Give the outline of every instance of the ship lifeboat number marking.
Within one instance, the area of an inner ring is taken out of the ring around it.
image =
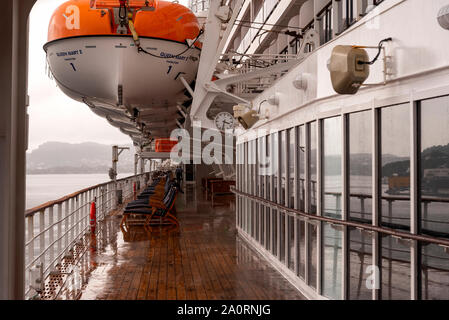
[[[65,14],[63,14],[66,20],[66,28],[69,30],[75,30],[73,29],[79,30],[80,28],[80,10],[78,6],[74,5],[69,5],[71,6],[67,6]]]

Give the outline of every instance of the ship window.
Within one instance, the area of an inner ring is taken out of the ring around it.
[[[287,141],[286,132],[285,130],[280,133],[280,169],[281,167],[280,178],[281,186],[279,204],[286,205],[285,201],[286,195],[285,196],[286,182],[286,166],[285,161],[286,163],[287,147]],[[280,212],[280,260],[286,264],[285,249],[285,245],[286,241],[285,238],[287,235],[287,231],[285,227],[286,223],[285,222],[288,216],[284,212]]]
[[[449,211],[448,207],[449,201],[449,97],[442,97],[434,99],[421,101],[421,151],[420,162],[421,184],[420,189],[421,199],[421,232],[427,234],[445,237],[449,237]]]
[[[266,191],[266,200],[272,200],[271,181],[271,172],[273,165],[273,160],[272,156],[271,145],[271,136],[264,136],[264,140],[266,143],[266,149],[267,153],[266,156],[269,160],[269,164],[267,164],[266,181],[267,188]],[[271,208],[267,206],[266,211],[266,224],[267,228],[266,241],[266,246],[267,250],[271,250],[272,228],[272,223],[271,225],[272,217],[271,219],[272,212]]]
[[[294,208],[294,204],[295,196],[294,198],[295,186],[294,187],[295,179],[295,150],[296,152],[295,143],[295,134],[296,128],[292,128],[288,130],[288,137],[289,135],[288,144],[289,151],[288,154],[288,184],[289,188],[288,201],[288,205],[290,208]],[[294,270],[294,250],[295,244],[294,229],[296,221],[295,217],[289,216],[288,219],[288,267],[292,270]]]
[[[298,127],[298,141],[296,150],[298,159],[298,177],[297,188],[298,210],[305,211],[305,164],[306,148],[305,137],[305,124]],[[297,254],[298,268],[298,274],[301,278],[305,278],[305,255],[306,251],[305,234],[305,221],[301,220],[297,220],[298,240],[298,250]]]
[[[420,141],[420,180],[421,232],[428,235],[449,238],[449,211],[448,207],[449,201],[449,96],[421,101],[420,106],[420,126],[421,130]],[[436,245],[422,244],[422,299],[449,299],[449,250],[443,248]]]
[[[245,193],[249,193],[248,186],[248,178],[247,180],[248,174],[248,145],[246,141],[244,144],[244,189]],[[247,234],[248,232],[248,219],[249,221],[248,215],[249,209],[248,211],[249,202],[248,198],[245,197],[244,202],[244,209],[243,211],[244,217],[243,221],[244,225],[244,229]]]
[[[272,169],[272,201],[277,203],[278,181],[278,170],[279,166],[278,161],[279,161],[278,157],[279,151],[278,153],[279,144],[278,133],[274,133],[270,135],[271,143],[271,151],[270,153],[272,157],[273,162]],[[271,221],[272,225],[271,229],[272,243],[271,251],[273,255],[277,255],[278,253],[277,247],[278,243],[278,210],[272,209]]]
[[[339,219],[341,219],[342,174],[341,170],[342,150],[342,117],[334,117],[323,120],[323,127],[322,131],[323,141],[322,145],[323,149],[323,197],[322,195],[323,203],[323,216]],[[323,294],[328,297],[340,300],[341,294],[342,240],[342,232],[339,227],[324,223],[323,226],[323,247],[322,254],[323,263],[322,286]]]
[[[382,267],[381,280],[382,278],[381,291],[381,296],[382,300],[409,300],[411,296],[410,289],[411,275],[410,264],[410,243],[391,236],[385,236],[381,238],[381,250],[382,258],[381,263]]]
[[[322,273],[322,287],[323,295],[333,299],[341,299],[342,289],[341,290],[342,278],[342,232],[340,228],[327,223],[323,223],[323,239],[322,264],[323,268]]]
[[[372,238],[371,234],[355,228],[349,228],[349,256],[348,254],[349,277],[348,281],[349,285],[349,300],[372,300],[372,290],[366,286],[367,278],[371,275],[366,268],[372,265]]]
[[[354,0],[346,0],[342,2],[342,10],[343,24],[343,28],[346,29],[350,27],[356,20],[356,13],[354,4]]]
[[[341,169],[342,153],[342,128],[341,117],[334,117],[323,120],[323,127],[323,197],[322,195],[323,203],[323,215],[332,218],[341,219],[342,173]]]
[[[410,128],[409,103],[395,106],[383,108],[381,110],[381,166],[380,170],[381,184],[381,222],[383,226],[392,228],[409,230],[410,222]]]
[[[308,229],[309,241],[305,244],[309,246],[308,249],[308,285],[314,288],[318,287],[317,286],[317,261],[318,257],[317,250],[317,225],[309,223],[307,225]]]
[[[298,128],[298,135],[299,141],[297,149],[299,163],[298,164],[299,181],[298,182],[298,192],[297,196],[298,200],[298,210],[305,211],[305,156],[306,152],[305,135],[305,126],[303,125]]]
[[[353,113],[348,116],[349,158],[348,157],[349,170],[349,190],[348,211],[350,219],[370,224],[372,223],[372,132],[372,128],[371,111],[365,111],[361,112]]]
[[[285,196],[286,188],[286,165],[287,143],[286,132],[285,130],[281,132],[280,151],[280,164],[281,172],[280,176],[281,182],[281,190],[279,202],[280,204],[285,205],[285,201],[286,195]]]
[[[421,275],[422,281],[421,292],[421,298],[428,300],[444,299],[445,300],[449,299],[449,249],[433,244],[423,244],[422,249],[422,271]]]
[[[288,163],[289,169],[289,173],[288,171],[289,179],[288,183],[289,185],[289,197],[288,195],[289,202],[288,207],[292,208],[296,207],[294,205],[295,195],[294,197],[295,187],[294,185],[295,181],[295,153],[296,149],[295,147],[296,143],[295,138],[295,134],[296,128],[293,128],[289,130],[289,165]]]
[[[265,199],[265,167],[266,151],[263,136],[257,140],[258,146],[258,175],[259,191],[258,196]],[[259,241],[262,246],[266,245],[265,244],[264,225],[265,220],[264,219],[264,215],[265,207],[261,203],[259,204],[260,228],[261,232]]]
[[[317,18],[320,22],[320,43],[323,44],[331,40],[333,31],[332,24],[332,17],[333,13],[332,2],[331,0],[328,5],[327,5],[318,13]]]
[[[308,212],[312,214],[316,214],[317,210],[317,129],[316,122],[312,122],[309,126],[309,135],[310,139],[309,144],[309,163],[310,181],[308,186],[309,190],[309,207],[307,208]]]
[[[256,186],[255,182],[256,182],[255,178],[256,172],[256,149],[255,140],[251,140],[249,143],[249,166],[250,170],[249,174],[249,178],[248,180],[250,184],[250,194],[256,195]],[[257,226],[256,207],[256,203],[252,200],[250,200],[250,204],[251,226],[250,233],[253,238],[257,238]]]

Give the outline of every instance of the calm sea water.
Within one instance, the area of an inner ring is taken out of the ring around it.
[[[85,188],[109,181],[110,181],[108,174],[46,174],[42,175],[27,175],[26,188],[26,208],[29,209],[49,201],[58,199],[64,196]],[[122,173],[118,175],[118,179],[133,175],[133,173]]]

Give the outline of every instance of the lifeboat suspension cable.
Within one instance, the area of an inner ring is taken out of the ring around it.
[[[128,13],[128,25],[133,37],[134,43],[137,48],[139,53],[142,52],[157,58],[166,59],[165,57],[162,57],[151,53],[142,48],[140,43],[140,39],[138,34],[135,28],[134,23],[132,19],[133,17],[132,13]],[[203,29],[200,29],[200,30],[197,36],[194,40],[190,46],[186,41],[187,47],[187,49],[186,49],[180,53],[173,56],[174,57],[178,57],[186,52],[192,48],[199,38],[203,33]]]

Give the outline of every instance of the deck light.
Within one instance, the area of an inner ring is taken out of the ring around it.
[[[440,26],[444,29],[449,30],[449,5],[445,5],[447,6],[443,6],[439,11],[437,15],[437,20]]]

